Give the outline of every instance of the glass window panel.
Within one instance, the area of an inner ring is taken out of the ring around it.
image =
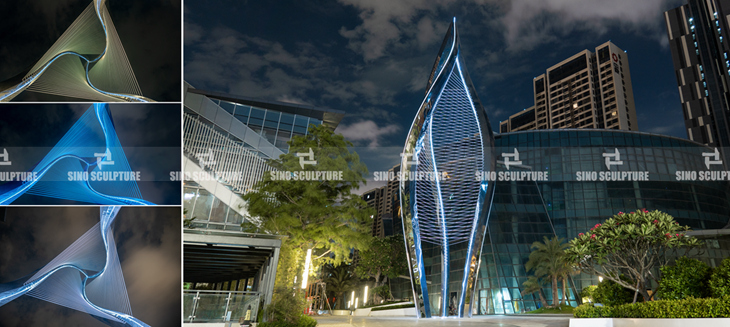
[[[271,121],[267,120],[264,122],[264,126],[270,128],[277,129],[278,125],[278,123],[274,121]]]
[[[308,118],[303,116],[298,116],[297,114],[295,124],[297,126],[302,126],[306,128],[308,125]]]
[[[231,114],[233,114],[234,108],[235,108],[235,104],[229,102],[223,101],[221,101],[220,106],[222,108]]]
[[[205,221],[209,220],[210,211],[213,204],[214,196],[210,194],[211,193],[204,189],[199,189],[195,207],[193,212],[190,218],[195,218],[195,221]]]
[[[279,128],[280,131],[284,131],[291,132],[292,130],[292,126],[291,124],[283,123],[284,122],[280,123]]]
[[[244,124],[248,124],[248,116],[246,115],[233,114],[235,115],[233,116]]]
[[[267,111],[266,116],[266,120],[269,121],[277,122],[278,123],[280,117],[280,113],[278,112],[271,111]]]
[[[294,120],[294,115],[286,113],[281,113],[281,120],[280,118],[281,123],[293,124]]]
[[[189,218],[187,216],[189,216],[193,209],[195,201],[197,197],[197,188],[185,187],[184,188],[184,201],[183,206],[186,211],[187,209],[186,219],[187,218]]]
[[[250,117],[255,118],[257,118],[263,120],[265,115],[265,111],[264,110],[252,107],[251,109],[250,116]]]
[[[270,143],[274,144],[276,140],[276,129],[272,128],[265,127],[263,130],[262,136],[264,136]]]
[[[213,222],[225,222],[228,206],[226,205],[217,198],[214,197],[214,198],[213,202],[211,206],[212,208],[210,216],[210,221]]]
[[[294,126],[294,134],[301,135],[305,135],[307,131],[306,127],[296,126]]]

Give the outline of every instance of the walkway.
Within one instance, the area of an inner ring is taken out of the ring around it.
[[[401,317],[365,317],[343,316],[330,316],[314,317],[318,322],[318,327],[409,327],[413,326],[422,327],[452,326],[483,327],[568,327],[571,315],[494,315],[492,316],[482,316],[461,319],[455,318],[443,318],[421,319]]]

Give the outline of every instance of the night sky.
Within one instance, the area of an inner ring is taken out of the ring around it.
[[[385,170],[398,163],[406,135],[424,95],[427,79],[451,19],[455,16],[461,39],[462,53],[469,72],[494,129],[512,114],[533,105],[532,80],[551,66],[585,49],[593,52],[596,46],[610,40],[628,53],[639,127],[640,131],[686,138],[681,108],[663,15],[664,11],[681,5],[683,1],[643,0],[545,0],[486,0],[464,1],[442,0],[377,1],[355,0],[321,1],[211,1],[189,0],[184,4],[184,79],[197,88],[265,99],[303,103],[345,111],[347,115],[336,130],[357,144],[356,150],[371,172]],[[366,189],[379,184],[371,182]]]
[[[180,209],[169,207],[124,207],[119,212],[114,224],[114,234],[133,315],[151,326],[180,326],[180,273],[181,269],[180,252]],[[49,262],[99,221],[99,207],[24,208],[12,207],[7,209],[5,221],[0,219],[0,275],[0,283],[9,282],[31,274]],[[0,307],[0,326],[107,326],[88,314],[26,296],[22,296]]]
[[[180,0],[160,0],[126,1],[109,0],[107,5],[114,24],[144,96],[157,101],[180,101],[181,84],[180,77],[180,31]],[[93,0],[29,0],[27,1],[1,1],[0,6],[0,64],[0,83],[32,67]],[[23,91],[14,101],[69,101],[73,99]]]
[[[180,122],[181,116],[180,105],[172,104],[110,104],[109,106],[118,137],[133,171],[140,171],[141,181],[137,182],[144,200],[157,204],[180,204],[181,183],[170,181],[169,171],[180,171],[180,145],[181,135]],[[0,115],[0,149],[7,148],[12,166],[0,166],[0,171],[28,171],[39,162],[89,108],[91,104],[25,104],[10,103],[2,105],[2,115]],[[60,200],[23,195],[12,204],[78,204]]]

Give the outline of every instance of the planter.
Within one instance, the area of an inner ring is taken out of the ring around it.
[[[331,313],[335,316],[345,316],[350,315],[350,311],[348,310],[333,310],[333,313]]]
[[[708,327],[725,327],[730,326],[730,318],[688,318],[682,319],[660,318],[571,318],[569,327],[693,327],[697,326]]]
[[[392,309],[386,310],[372,311],[370,312],[370,316],[398,316],[417,317],[416,308],[414,307],[410,307],[412,308],[406,308]]]

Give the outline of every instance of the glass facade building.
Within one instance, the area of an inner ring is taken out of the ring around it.
[[[574,129],[527,131],[495,135],[496,153],[513,153],[517,148],[524,170],[548,172],[548,181],[496,181],[477,285],[476,314],[504,314],[526,312],[540,307],[538,294],[521,295],[522,285],[529,275],[525,270],[532,242],[554,235],[570,240],[618,212],[631,212],[641,208],[663,211],[673,216],[681,224],[696,230],[720,229],[727,226],[730,215],[730,191],[728,182],[692,180],[692,174],[687,175],[689,180],[678,180],[677,172],[695,172],[722,171],[722,165],[706,166],[704,153],[711,153],[715,149],[684,139],[631,131]],[[612,166],[612,171],[624,172],[635,171],[648,172],[648,181],[603,181],[579,180],[577,175],[583,172],[607,172],[605,153],[613,153],[618,150],[623,165]],[[702,259],[714,267],[724,258],[730,256],[730,244],[727,240],[707,239]],[[577,305],[575,294],[585,286],[598,284],[598,277],[581,274],[572,277],[568,289],[571,305]],[[542,293],[551,302],[551,291],[546,287]],[[499,165],[497,171],[506,171],[503,165]]]

